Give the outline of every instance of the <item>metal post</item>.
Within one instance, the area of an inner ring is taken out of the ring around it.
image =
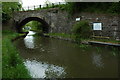
[[[48,7],[48,4],[46,4],[46,7]]]
[[[35,7],[34,5],[34,9],[35,11]]]
[[[60,1],[59,4],[60,6]]]
[[[28,9],[29,11],[29,7],[28,5]]]
[[[24,11],[23,7],[22,10],[23,11]]]
[[[40,10],[41,9],[41,5],[39,5]]]
[[[54,8],[54,3],[52,3],[52,7]]]

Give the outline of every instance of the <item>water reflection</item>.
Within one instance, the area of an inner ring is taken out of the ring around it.
[[[88,46],[86,49],[76,46],[76,44],[61,40],[50,38],[35,36],[31,42],[33,41],[33,44],[28,43],[30,44],[27,45],[35,45],[34,48],[35,46],[34,50],[32,49],[28,49],[23,42],[26,41],[21,38],[21,39],[15,42],[15,43],[17,47],[20,52],[20,54],[25,61],[25,64],[29,70],[33,78],[34,76],[34,78],[53,77],[51,78],[57,77],[64,78],[62,77],[71,78],[118,78],[118,57],[116,56],[112,56],[111,53],[113,50],[108,48],[102,47]],[[26,37],[30,38],[30,36],[28,36]],[[42,62],[46,62],[47,63],[42,63]],[[48,63],[50,64],[47,64]],[[55,65],[52,65],[53,64]],[[58,66],[55,66],[56,65]],[[61,66],[63,67],[60,67]]]
[[[24,37],[24,42],[26,47],[31,49],[35,48],[34,41],[34,37],[32,35],[36,34],[34,33],[36,32],[30,31],[29,32],[25,38]]]
[[[24,63],[28,70],[29,70],[30,74],[32,77],[33,78],[63,78],[65,75],[66,74],[64,68],[62,67],[56,66],[54,65],[41,62],[40,61],[38,62],[35,60],[29,61],[31,60],[26,60]]]
[[[26,35],[28,36],[31,36],[35,34],[37,32],[32,31],[28,31],[30,32]]]
[[[101,54],[99,54],[93,53],[92,58],[92,63],[96,65],[96,67],[101,67],[99,68],[104,67],[104,63],[102,62],[102,58]]]

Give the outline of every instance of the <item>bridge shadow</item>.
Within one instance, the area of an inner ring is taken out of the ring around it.
[[[43,33],[48,33],[49,31],[49,24],[44,20],[38,17],[30,17],[26,18],[20,22],[18,23],[17,23],[16,27],[18,32],[21,33],[23,33],[22,29],[24,25],[26,25],[28,22],[33,21],[37,21],[41,23],[43,25],[42,28]],[[40,25],[40,27],[41,27],[41,26]]]

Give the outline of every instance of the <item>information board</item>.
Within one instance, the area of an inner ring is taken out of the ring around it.
[[[80,21],[80,18],[76,18],[76,21]]]
[[[102,23],[93,23],[93,30],[102,30]]]

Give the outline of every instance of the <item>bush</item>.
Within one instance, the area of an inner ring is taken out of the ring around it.
[[[112,3],[112,4],[108,10],[108,12],[113,13],[115,13],[120,14],[120,2],[114,2],[116,3]]]
[[[92,35],[91,28],[89,25],[89,22],[87,21],[79,21],[81,22],[77,22],[73,27],[73,34],[75,35],[75,39],[77,42],[81,42],[82,39],[89,39],[91,36]]]

